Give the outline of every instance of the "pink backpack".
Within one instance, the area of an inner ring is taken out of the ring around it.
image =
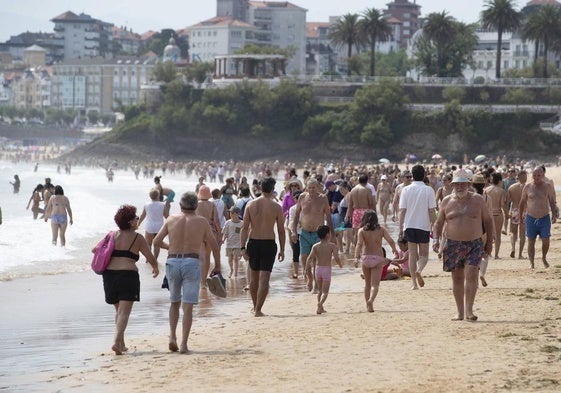
[[[94,256],[91,265],[93,271],[97,274],[102,274],[105,270],[111,259],[111,256],[115,246],[114,239],[114,232],[110,231],[97,245],[94,252]]]

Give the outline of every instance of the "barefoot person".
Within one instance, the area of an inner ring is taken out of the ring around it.
[[[188,192],[182,195],[180,202],[181,214],[169,216],[163,226],[154,239],[154,245],[161,248],[168,249],[168,255],[166,265],[166,275],[169,284],[170,300],[169,321],[170,327],[169,350],[173,352],[188,353],[188,340],[193,320],[193,304],[198,304],[201,278],[202,261],[199,257],[200,250],[206,245],[212,250],[215,263],[213,272],[219,272],[221,267],[219,247],[207,219],[196,214],[198,202],[196,193]],[[178,348],[176,330],[179,320],[180,306],[183,310],[182,329],[182,338]],[[168,235],[168,244],[162,241]]]
[[[536,239],[539,234],[542,242],[542,261],[545,268],[550,267],[546,257],[549,249],[551,232],[551,224],[556,222],[555,213],[550,217],[549,208],[553,213],[556,207],[555,198],[553,194],[552,187],[544,181],[544,171],[542,167],[536,167],[533,172],[533,182],[525,185],[523,189],[519,205],[519,209],[521,220],[526,226],[526,235],[528,239],[528,255],[530,262],[530,268],[534,270],[535,245]]]
[[[342,264],[338,255],[337,244],[330,242],[330,230],[328,226],[324,225],[320,225],[317,229],[317,234],[320,239],[319,243],[314,244],[310,254],[308,260],[313,262],[316,266],[316,271],[315,278],[318,290],[317,300],[318,300],[316,313],[319,314],[326,312],[323,306],[329,293],[332,271],[332,259],[335,259],[336,263],[342,268]]]
[[[309,292],[314,288],[314,281],[313,274],[315,270],[312,262],[308,264],[307,259],[311,251],[313,245],[320,240],[316,232],[318,227],[326,222],[331,232],[331,239],[335,241],[334,231],[328,199],[325,195],[321,194],[321,189],[317,180],[312,178],[307,183],[306,191],[299,196],[296,210],[291,230],[291,241],[295,243],[298,239],[300,243],[300,255]],[[299,240],[296,236],[299,224],[301,229]]]
[[[139,253],[142,253],[153,268],[152,273],[154,278],[158,276],[159,272],[157,260],[151,252],[147,242],[141,234],[137,233],[139,218],[136,214],[136,207],[128,205],[122,205],[113,218],[119,229],[114,235],[115,246],[109,263],[103,274],[103,281],[106,303],[114,305],[115,311],[115,335],[112,349],[116,355],[121,355],[128,350],[125,345],[124,334],[134,302],[140,300],[140,279],[136,263],[139,259]]]
[[[417,282],[420,287],[424,287],[424,281],[421,274],[428,261],[430,231],[435,219],[435,214],[436,202],[434,190],[423,182],[425,175],[425,168],[421,165],[415,165],[412,169],[413,182],[409,185],[403,188],[399,201],[399,235],[408,241],[409,259],[409,266],[414,290],[418,289]]]
[[[506,200],[506,194],[502,186],[502,174],[495,172],[491,174],[491,185],[484,189],[484,194],[490,201],[492,207],[491,210],[491,214],[493,218],[495,231],[494,235],[495,239],[494,248],[494,259],[500,259],[499,254],[501,243],[501,234],[503,225],[505,218],[508,220],[508,214]]]
[[[139,225],[146,219],[145,230],[145,237],[150,248],[153,249],[153,253],[156,259],[159,257],[160,249],[155,246],[153,248],[153,240],[156,235],[163,225],[164,219],[168,217],[170,208],[169,202],[164,202],[160,201],[160,195],[158,190],[155,188],[149,192],[150,202],[145,205],[140,216]]]
[[[63,248],[65,245],[65,234],[68,223],[73,224],[72,212],[69,200],[64,194],[63,188],[58,184],[54,189],[54,194],[49,199],[45,212],[44,220],[46,223],[49,218],[51,219],[52,238],[52,244],[56,246],[58,237],[60,237],[60,244]]]
[[[446,225],[447,240],[442,250],[443,256],[443,270],[451,273],[454,299],[457,307],[457,315],[452,320],[463,320],[474,321],[478,319],[473,312],[474,299],[477,291],[478,275],[478,267],[483,256],[484,252],[490,253],[492,249],[493,235],[493,220],[482,196],[469,191],[469,173],[461,169],[454,172],[452,183],[455,191],[443,199],[437,220],[434,225],[433,232],[434,237],[433,250],[438,253],[440,249],[439,241],[444,225]],[[484,245],[482,238],[484,228],[487,235],[487,239]]]
[[[368,312],[374,312],[373,303],[378,293],[383,267],[392,261],[384,257],[382,246],[383,238],[389,244],[397,259],[398,253],[395,243],[385,228],[379,225],[376,212],[372,210],[367,210],[362,217],[362,224],[357,236],[357,244],[355,252],[355,256],[357,261],[361,260],[363,273],[365,282],[364,295]]]
[[[264,316],[262,308],[268,294],[270,277],[277,252],[277,247],[274,230],[275,224],[279,240],[278,260],[283,262],[285,242],[284,217],[281,206],[273,200],[275,182],[273,178],[268,177],[263,179],[261,183],[261,195],[247,204],[245,211],[241,235],[241,248],[244,259],[249,261],[250,273],[249,287],[253,305],[253,312],[256,317]]]
[[[510,204],[510,209],[509,213],[510,217],[510,232],[511,250],[510,257],[515,259],[516,253],[516,243],[519,239],[519,246],[518,259],[523,259],[523,251],[525,243],[525,224],[521,219],[519,209],[519,205],[522,194],[522,191],[527,181],[527,175],[526,171],[520,171],[517,175],[517,182],[509,187],[506,198],[507,207]]]

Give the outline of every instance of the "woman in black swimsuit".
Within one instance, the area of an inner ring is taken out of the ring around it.
[[[124,334],[134,301],[139,301],[140,287],[140,280],[136,263],[139,259],[139,253],[142,253],[153,268],[152,274],[155,278],[159,273],[158,264],[145,239],[141,234],[137,233],[139,218],[136,214],[136,207],[128,205],[122,205],[117,212],[114,219],[119,228],[114,234],[115,247],[108,265],[103,274],[103,280],[106,303],[114,305],[116,313],[115,320],[116,329],[114,342],[112,349],[118,356],[127,351],[124,340]]]

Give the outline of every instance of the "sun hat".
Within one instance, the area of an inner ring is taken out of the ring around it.
[[[453,176],[452,183],[469,183],[470,181],[470,174],[465,170],[461,169],[454,171]]]
[[[198,199],[201,200],[208,200],[212,197],[211,192],[209,187],[205,185],[202,185],[199,189],[198,195]]]
[[[472,184],[484,184],[485,182],[484,176],[480,174],[477,174],[473,176],[472,180]]]

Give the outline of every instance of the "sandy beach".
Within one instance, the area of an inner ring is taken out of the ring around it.
[[[251,300],[234,302],[214,298],[212,302],[218,315],[201,319],[196,316],[189,341],[190,355],[181,355],[167,351],[168,329],[166,322],[157,329],[139,333],[134,308],[126,335],[129,354],[117,357],[110,351],[111,334],[98,338],[107,344],[105,349],[85,345],[80,348],[84,360],[79,367],[57,368],[40,382],[48,390],[75,392],[287,392],[458,392],[468,390],[472,392],[558,392],[561,383],[561,227],[558,223],[553,228],[551,248],[547,257],[552,267],[544,269],[541,263],[541,243],[537,241],[536,270],[530,271],[528,260],[510,259],[510,238],[504,236],[499,260],[490,259],[487,275],[488,287],[478,289],[474,311],[479,317],[478,322],[450,321],[455,312],[450,274],[443,272],[441,262],[433,252],[425,272],[425,288],[411,292],[409,280],[384,281],[374,305],[375,313],[366,312],[360,271],[348,264],[342,269],[335,267],[330,294],[325,305],[327,313],[316,316],[316,297],[304,290],[279,293],[286,280],[274,283],[263,309],[267,317],[255,319],[250,312]],[[561,168],[548,168],[547,175],[561,186]],[[164,298],[158,305],[160,318],[167,313],[167,304]],[[107,308],[107,327],[102,334],[112,332],[110,312]],[[94,296],[102,296],[99,288]],[[87,297],[93,290],[86,290]]]

